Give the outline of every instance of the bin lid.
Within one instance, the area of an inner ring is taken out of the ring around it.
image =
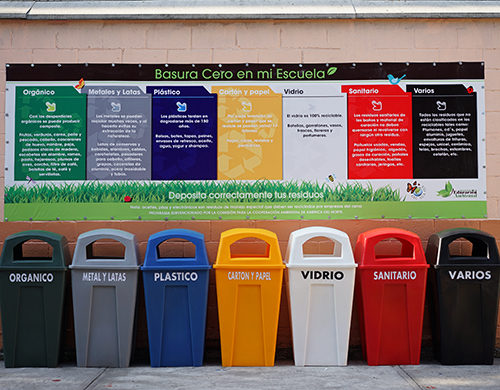
[[[281,254],[277,237],[275,233],[265,229],[251,228],[238,228],[225,231],[221,233],[217,256],[214,268],[253,268],[257,267],[262,268],[276,268],[283,269],[285,266],[282,261]],[[265,254],[231,254],[231,246],[234,242],[247,238],[255,238],[263,241],[267,244],[267,248]]]
[[[178,269],[189,269],[187,270],[198,269],[200,270],[212,268],[209,263],[203,234],[198,232],[185,229],[170,229],[153,234],[149,237],[146,252],[144,263],[142,270]],[[159,245],[166,240],[175,238],[182,239],[189,241],[195,245],[195,257],[185,258],[160,258]]]
[[[57,269],[66,269],[66,264],[70,262],[70,254],[67,240],[65,236],[52,232],[41,230],[29,230],[16,233],[9,236],[5,239],[0,260],[0,268],[22,268],[52,270]],[[23,257],[22,245],[26,242],[33,239],[43,241],[52,246],[52,258],[41,257],[37,258],[33,258]]]
[[[438,266],[473,265],[500,265],[500,259],[495,237],[488,233],[472,228],[451,228],[431,235],[427,246],[426,255],[428,263]],[[472,251],[470,256],[461,255],[455,256],[450,254],[450,244],[461,237],[467,240],[472,244]]]
[[[137,239],[135,235],[131,233],[116,229],[97,229],[86,232],[80,235],[77,240],[76,247],[74,252],[72,265],[69,266],[70,269],[91,269],[95,268],[130,269],[139,269],[139,253]],[[97,258],[92,255],[91,247],[94,242],[102,239],[110,239],[120,242],[125,248],[125,252],[123,258]]]
[[[337,268],[346,266],[351,267],[356,267],[352,250],[349,238],[346,233],[336,229],[325,227],[308,227],[291,232],[289,239],[285,259],[288,268],[298,267],[303,268],[303,267],[332,266]],[[323,255],[317,254],[304,254],[303,250],[303,246],[307,241],[317,237],[324,237],[330,239],[334,244],[334,249],[332,254]]]
[[[402,229],[394,228],[378,228],[362,233],[358,236],[354,254],[355,260],[359,265],[360,268],[376,268],[380,267],[387,268],[403,266],[428,267],[420,238],[414,233]],[[392,238],[398,240],[401,244],[401,253],[397,255],[376,255],[375,251],[375,247],[379,242]]]

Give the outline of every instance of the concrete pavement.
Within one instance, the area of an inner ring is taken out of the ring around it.
[[[3,362],[0,362],[0,390],[19,390],[30,389],[45,390],[142,389],[148,390],[163,389],[245,389],[249,388],[262,389],[361,389],[385,389],[404,390],[427,389],[456,390],[493,389],[498,390],[500,386],[500,359],[496,359],[493,366],[444,366],[433,360],[422,361],[420,365],[410,366],[368,366],[364,360],[349,361],[348,367],[295,367],[291,360],[277,360],[274,367],[223,367],[217,363],[209,363],[201,367],[161,368],[152,368],[143,364],[134,364],[128,368],[77,368],[74,363],[64,363],[56,368],[5,368]]]

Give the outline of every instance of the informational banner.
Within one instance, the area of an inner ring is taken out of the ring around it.
[[[86,220],[290,219],[461,218],[486,218],[484,63],[475,62],[455,63],[223,64],[7,64],[6,73],[5,220]]]

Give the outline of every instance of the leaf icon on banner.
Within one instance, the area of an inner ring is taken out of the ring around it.
[[[337,71],[337,67],[330,67],[327,72],[327,75],[332,75]]]
[[[443,197],[449,197],[451,194],[453,190],[452,184],[449,180],[445,185],[445,188],[441,190],[437,191],[437,195]]]

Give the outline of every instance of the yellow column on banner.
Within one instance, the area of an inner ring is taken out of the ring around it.
[[[212,93],[218,93],[218,180],[256,180],[260,179],[279,180],[283,179],[282,168],[282,95],[276,93],[267,86],[213,86]]]

